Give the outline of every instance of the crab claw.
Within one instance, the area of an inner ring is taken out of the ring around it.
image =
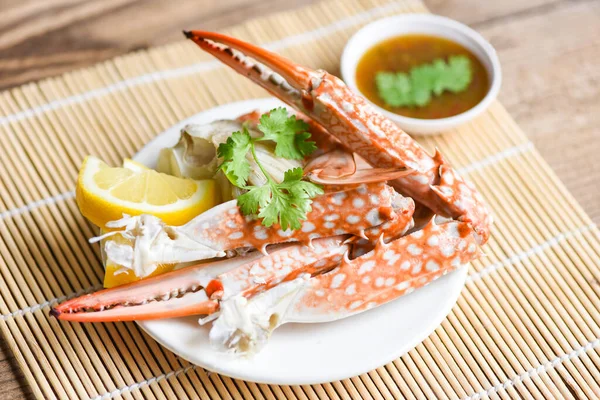
[[[476,190],[454,173],[450,173],[447,180],[442,176],[445,172],[455,172],[438,152],[432,157],[411,137],[373,107],[362,97],[353,92],[342,80],[322,70],[312,70],[298,65],[274,53],[234,38],[212,32],[192,31],[185,34],[202,48],[241,74],[248,77],[280,99],[315,121],[337,140],[345,149],[362,157],[373,167],[386,168],[410,168],[415,172],[394,180],[392,184],[401,194],[407,195],[432,210],[435,214],[468,223],[477,234],[478,244],[487,242],[493,221],[490,211],[483,200],[478,198]],[[457,195],[450,194],[448,186],[457,186],[461,189]],[[437,187],[442,181],[442,187]]]
[[[302,100],[302,92],[310,89],[312,79],[319,76],[315,71],[300,66],[274,53],[238,39],[214,32],[194,30],[183,32],[186,37],[192,40],[200,47],[242,75],[246,76],[277,97],[291,104]]]
[[[330,175],[325,170],[313,170],[306,175],[309,180],[315,183],[326,185],[351,185],[365,183],[369,183],[384,182],[393,180],[410,175],[413,171],[406,168],[369,168],[367,169],[357,170],[351,175],[342,176]]]
[[[313,247],[297,244],[275,245],[267,256],[257,251],[230,259],[201,264],[115,288],[103,290],[64,302],[51,310],[50,314],[60,319],[81,322],[102,322],[159,319],[196,315],[208,315],[218,310],[221,301],[233,296],[252,297],[285,281],[293,279],[302,274],[318,274],[333,268],[340,262],[344,254],[349,251],[349,245],[344,243],[349,235],[344,235],[313,240]]]
[[[319,171],[319,173],[323,173],[328,176],[341,177],[350,176],[356,172],[356,163],[352,154],[342,149],[335,149],[315,158],[306,164],[304,168],[305,172],[309,173],[313,171]]]
[[[224,349],[242,353],[254,352],[262,347],[274,329],[283,324],[290,322],[304,323],[327,322],[351,316],[394,300],[419,288],[479,257],[481,253],[470,228],[466,223],[453,221],[438,225],[432,220],[425,228],[388,243],[380,240],[373,250],[352,260],[345,256],[339,266],[326,273],[314,276],[300,275],[294,280],[287,281],[250,299],[234,297],[224,300],[221,306],[224,313],[218,318],[210,332],[210,341]],[[228,318],[233,313],[239,318]]]
[[[218,309],[218,302],[210,297],[215,295],[215,285],[211,284],[216,276],[235,267],[238,263],[238,258],[247,261],[260,255],[253,254],[245,257],[240,257],[208,264],[201,264],[114,288],[103,290],[66,301],[51,309],[50,314],[58,319],[81,322],[97,322],[120,321],[145,320],[210,314]]]

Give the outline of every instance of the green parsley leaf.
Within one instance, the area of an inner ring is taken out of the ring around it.
[[[453,56],[449,58],[447,72],[444,76],[446,89],[454,93],[460,92],[466,89],[470,83],[472,78],[472,72],[470,66],[470,62],[468,58],[464,56]]]
[[[317,148],[315,142],[309,141],[310,135],[307,131],[309,127],[307,123],[293,116],[288,116],[288,112],[285,108],[281,107],[272,110],[267,114],[261,116],[258,128],[265,136],[258,140],[271,140],[276,143],[275,154],[280,157],[288,159],[301,159],[310,154]]]
[[[398,74],[387,72],[378,72],[375,77],[375,80],[379,95],[388,106],[397,107],[410,103],[411,89],[410,81],[407,75],[399,73]]]
[[[283,230],[290,228],[293,230],[300,229],[301,225],[301,220],[306,220],[308,212],[312,210],[311,206],[312,200],[310,199],[318,194],[322,194],[323,190],[318,186],[310,182],[301,181],[302,168],[286,171],[284,181],[280,184],[272,185],[272,197],[270,202],[260,210],[259,217],[263,218],[263,225],[270,226],[274,223],[278,222]]]
[[[252,139],[245,126],[241,132],[237,131],[230,136],[225,143],[221,143],[217,150],[217,155],[223,159],[222,163],[219,167],[233,184],[239,187],[244,187],[249,176],[250,172],[250,165],[245,155],[251,150],[252,145]]]
[[[302,168],[296,168],[285,171],[284,176],[284,180],[279,184],[279,188],[284,189],[293,195],[297,199],[311,199],[324,193],[323,189],[319,186],[313,183],[302,180],[304,172]],[[312,209],[310,205],[312,201],[300,202],[295,205],[300,208],[306,213],[310,212]]]
[[[300,159],[316,150],[315,142],[309,141],[308,124],[294,116],[289,117],[286,108],[277,108],[266,114],[262,114],[258,128],[265,136],[258,138],[252,138],[245,124],[241,132],[235,132],[228,138],[226,142],[219,145],[216,154],[224,160],[219,167],[233,184],[247,191],[237,198],[238,205],[243,215],[258,215],[262,220],[262,224],[268,227],[278,223],[284,231],[289,228],[295,230],[301,227],[301,221],[307,219],[307,213],[311,211],[312,198],[325,192],[320,186],[310,182],[302,180],[304,172],[302,168],[291,169],[285,172],[283,181],[279,183],[273,180],[263,167],[257,157],[254,142],[261,140],[271,140],[276,143],[275,152],[278,157]],[[267,179],[267,183],[262,186],[246,186],[251,166],[246,156],[250,151],[256,164]]]
[[[294,230],[301,228],[301,221],[307,219],[307,213],[311,211],[312,198],[324,193],[322,187],[310,182],[302,181],[303,173],[302,167],[285,171],[284,180],[280,183],[270,181],[264,186],[250,188],[248,192],[238,197],[237,201],[243,214],[250,215],[258,213],[258,217],[263,219],[262,224],[269,227],[278,222],[283,230],[290,228]]]
[[[251,186],[249,191],[237,197],[237,203],[243,215],[257,215],[260,209],[264,207],[268,204],[271,194],[271,189],[268,184],[261,186]]]
[[[432,95],[439,96],[445,91],[456,93],[463,91],[468,87],[472,79],[472,73],[470,61],[465,55],[449,56],[447,63],[442,59],[437,59],[430,63],[414,67],[407,73],[399,72],[395,73],[382,71],[376,74],[375,81],[380,98],[388,105],[393,107],[414,106],[421,107],[426,105],[432,100]]]
[[[294,230],[300,229],[301,225],[300,220],[306,219],[306,213],[304,213],[298,208],[294,207],[293,200],[290,195],[284,193],[278,190],[272,192],[272,197],[267,205],[260,210],[258,217],[263,219],[263,225],[269,227],[278,222],[283,230],[290,228]]]

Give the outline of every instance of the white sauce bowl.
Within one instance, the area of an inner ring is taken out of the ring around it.
[[[448,130],[471,120],[484,111],[497,96],[501,85],[501,67],[495,50],[480,34],[463,24],[447,18],[428,14],[407,14],[381,19],[373,22],[355,33],[347,43],[344,49],[341,60],[341,72],[343,79],[350,88],[360,94],[356,84],[356,70],[358,63],[366,52],[377,44],[387,39],[410,34],[423,34],[445,38],[460,44],[469,50],[482,62],[488,74],[490,86],[486,95],[477,105],[466,111],[451,117],[435,119],[421,119],[402,116],[386,110],[367,100],[372,105],[387,117],[395,122],[403,129],[409,133],[426,135],[439,133]]]

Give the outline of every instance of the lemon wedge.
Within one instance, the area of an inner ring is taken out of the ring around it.
[[[194,217],[218,204],[218,193],[214,180],[195,180],[170,176],[141,166],[129,167],[110,167],[98,158],[89,155],[84,161],[80,170],[76,190],[76,200],[82,214],[96,225],[104,229],[107,222],[121,219],[124,214],[132,215],[151,214],[161,219],[168,225],[183,225]],[[132,162],[127,162],[129,166],[133,165]]]
[[[135,172],[141,172],[151,169],[141,163],[128,158],[123,159],[123,168],[129,169]]]

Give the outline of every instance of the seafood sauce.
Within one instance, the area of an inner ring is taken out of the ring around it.
[[[403,116],[422,119],[435,119],[449,117],[465,112],[479,103],[485,96],[489,89],[489,79],[486,69],[478,58],[470,51],[458,43],[443,38],[426,35],[404,35],[380,42],[366,52],[358,63],[356,71],[356,83],[360,92],[372,102],[389,111]],[[464,55],[470,60],[472,79],[468,87],[460,93],[453,93],[445,91],[440,95],[432,97],[429,103],[421,107],[393,107],[386,104],[378,93],[375,78],[376,74],[381,71],[394,72],[408,72],[414,67],[432,62],[437,59],[441,58],[447,61],[449,56]]]

